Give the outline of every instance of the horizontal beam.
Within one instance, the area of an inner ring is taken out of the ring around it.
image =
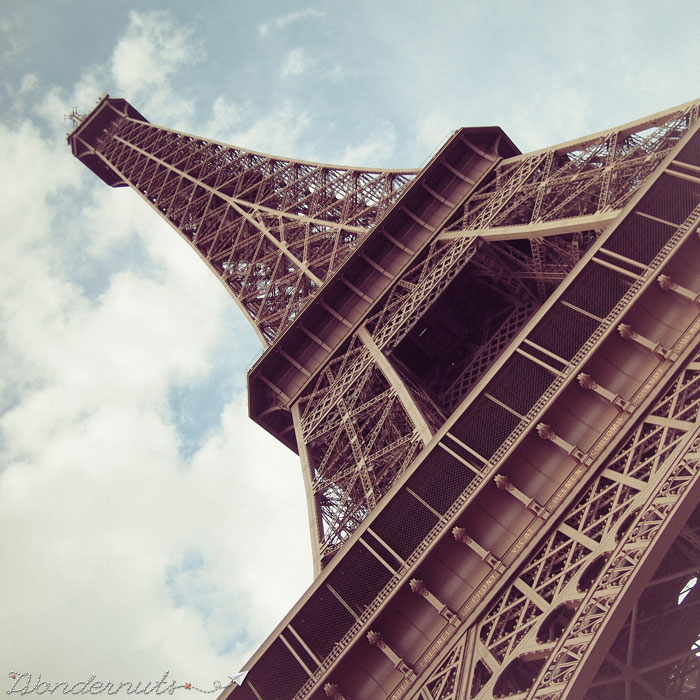
[[[573,217],[551,221],[539,221],[526,224],[471,230],[467,229],[444,231],[439,234],[438,240],[452,240],[460,238],[477,236],[490,241],[500,241],[526,239],[536,239],[551,236],[590,230],[600,231],[604,229],[617,218],[620,212],[616,210],[602,211],[592,215]]]

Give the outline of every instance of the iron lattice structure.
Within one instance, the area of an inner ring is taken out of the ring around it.
[[[126,101],[105,97],[68,137],[75,155],[111,186],[131,186],[185,238],[223,282],[252,322],[266,350],[249,374],[251,416],[301,456],[318,578],[249,663],[246,682],[225,692],[233,700],[407,698],[441,700],[496,698],[698,698],[698,668],[700,539],[700,309],[700,142],[697,102],[538,152],[522,154],[498,127],[457,130],[423,170],[369,170],[276,158],[151,125]]]

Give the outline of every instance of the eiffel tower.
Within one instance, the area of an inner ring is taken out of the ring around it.
[[[301,457],[317,579],[246,665],[246,679],[223,690],[225,700],[380,699],[449,700],[496,698],[619,700],[700,697],[700,401],[700,100],[589,136],[523,155],[499,127],[457,129],[422,170],[372,170],[279,158],[152,125],[127,101],[105,96],[67,137],[74,155],[111,187],[129,186],[173,226],[222,282],[255,329],[265,350],[249,374],[250,416]]]

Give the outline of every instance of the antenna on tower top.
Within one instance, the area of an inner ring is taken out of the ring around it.
[[[64,119],[72,121],[74,126],[78,126],[84,119],[86,115],[79,113],[76,107],[71,107],[71,113],[64,115]]]

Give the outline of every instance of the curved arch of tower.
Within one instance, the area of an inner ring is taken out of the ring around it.
[[[152,125],[125,100],[105,97],[68,137],[74,154],[109,185],[132,187],[183,236],[224,284],[253,325],[265,350],[249,374],[250,416],[301,456],[317,579],[246,666],[247,678],[223,691],[227,700],[380,699],[588,698],[592,700],[696,697],[699,691],[700,573],[700,126],[698,101],[548,149],[522,155],[499,127],[459,128],[422,170],[385,171],[282,159]]]

